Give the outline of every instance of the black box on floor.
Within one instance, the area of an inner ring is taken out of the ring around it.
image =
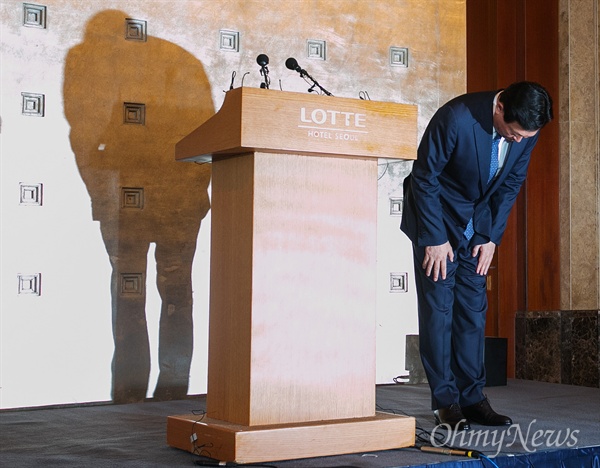
[[[485,337],[484,350],[484,366],[486,374],[486,387],[507,385],[507,338]],[[410,374],[408,384],[427,383],[427,378],[420,358],[419,349],[418,335],[406,335],[406,369]]]
[[[486,387],[497,386],[503,386],[507,385],[507,338],[489,337],[485,337],[484,362],[486,373]]]

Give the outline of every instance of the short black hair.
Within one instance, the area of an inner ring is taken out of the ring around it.
[[[517,122],[524,130],[531,131],[539,130],[553,119],[552,100],[546,89],[538,83],[526,81],[520,81],[512,84],[502,91],[499,97],[504,107],[504,121],[507,123]]]

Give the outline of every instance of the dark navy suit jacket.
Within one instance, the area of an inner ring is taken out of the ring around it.
[[[468,221],[473,218],[475,234],[472,240],[473,246],[491,241],[498,245],[501,241],[510,211],[526,177],[531,152],[537,141],[539,133],[533,137],[509,144],[504,165],[500,173],[488,185],[493,126],[492,122],[493,100],[498,91],[467,94],[454,98],[439,109],[432,118],[423,135],[411,173],[404,181],[404,197],[401,227],[415,245],[422,247],[444,244],[448,240],[454,249],[462,239]]]

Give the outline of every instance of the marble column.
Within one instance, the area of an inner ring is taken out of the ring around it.
[[[600,386],[600,139],[600,31],[598,0],[560,0],[559,36],[560,70],[560,93],[554,106],[558,111],[560,134],[560,217],[561,311],[531,311],[518,313],[516,320],[516,374],[518,378],[596,387]]]
[[[596,310],[600,308],[600,179],[599,170],[600,68],[599,9],[597,0],[560,0],[559,40],[560,58],[560,95],[557,102],[560,131],[560,188],[561,236],[561,310]]]

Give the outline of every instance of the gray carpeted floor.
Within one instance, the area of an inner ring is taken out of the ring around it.
[[[123,405],[104,405],[46,409],[6,410],[0,413],[0,464],[4,467],[156,467],[195,466],[199,456],[166,446],[166,418],[170,415],[186,414],[204,409],[205,396],[198,396],[187,400],[168,402],[151,402]],[[507,386],[487,388],[487,394],[494,408],[512,417],[515,425],[508,429],[488,428],[474,425],[472,429],[451,440],[441,430],[434,433],[455,446],[480,450],[490,457],[498,455],[497,461],[506,455],[536,453],[568,448],[600,446],[600,389],[516,380],[510,380]],[[326,468],[339,467],[385,468],[439,463],[458,459],[447,455],[423,453],[414,447],[373,453],[348,454],[339,456],[265,463],[270,466],[285,468],[312,467]],[[432,431],[434,424],[430,409],[429,388],[424,385],[392,385],[377,387],[377,404],[380,411],[408,414],[417,420],[417,435],[426,443],[432,442],[426,431]]]

